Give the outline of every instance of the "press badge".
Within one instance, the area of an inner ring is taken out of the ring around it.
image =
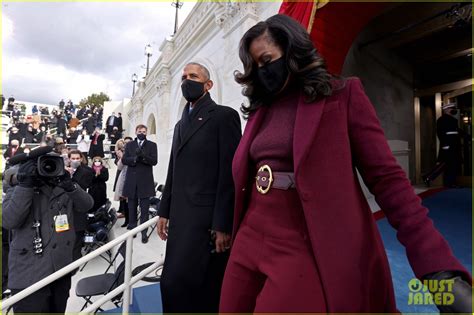
[[[55,225],[55,229],[57,233],[67,231],[69,230],[69,225],[68,221],[67,216],[66,214],[62,214],[54,217]]]

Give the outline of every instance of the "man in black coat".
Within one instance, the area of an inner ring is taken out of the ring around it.
[[[106,134],[107,132],[109,139],[111,134],[115,126],[116,128],[117,126],[117,117],[116,117],[114,112],[112,112],[112,114],[107,118],[106,125]]]
[[[122,158],[122,163],[128,167],[123,189],[122,195],[128,198],[129,212],[129,224],[127,228],[130,230],[137,226],[137,207],[139,202],[141,212],[140,219],[141,224],[145,222],[149,219],[149,213],[150,197],[155,197],[153,172],[153,168],[157,163],[157,144],[146,139],[147,131],[147,127],[139,124],[136,128],[136,139],[130,142],[126,145],[124,154]],[[147,243],[147,229],[142,231],[142,243]]]
[[[123,122],[121,113],[119,111],[116,121],[117,122],[116,125],[118,129],[120,135],[122,134],[123,130]]]
[[[437,121],[437,135],[440,142],[440,145],[437,162],[433,170],[432,170],[422,178],[427,186],[444,171],[443,182],[444,187],[453,188],[457,187],[456,184],[456,176],[461,173],[462,159],[461,142],[459,134],[459,124],[456,115],[459,113],[455,103],[450,103],[442,106],[443,114]]]
[[[71,176],[73,182],[77,183],[83,190],[87,192],[92,183],[94,177],[94,173],[92,169],[86,165],[82,165],[82,153],[78,150],[71,150],[68,156],[69,157],[70,165],[66,168]],[[81,250],[83,246],[84,242],[84,234],[87,227],[87,214],[78,212],[74,213],[74,217],[75,229],[76,237],[73,249],[73,260],[79,259],[82,255]]]
[[[161,239],[167,240],[165,260],[161,281],[163,308],[164,313],[213,313],[218,311],[220,291],[230,246],[234,203],[234,190],[231,167],[234,154],[241,137],[241,125],[238,113],[229,107],[218,105],[212,100],[209,91],[213,85],[208,70],[200,64],[190,63],[184,68],[181,87],[184,96],[188,102],[184,108],[181,120],[175,126],[167,178],[158,213],[160,217],[158,225],[158,233]],[[169,233],[166,231],[169,218]]]
[[[61,113],[57,115],[57,135],[61,137],[66,138],[67,133],[66,132],[67,126],[67,122],[64,118],[64,116],[62,112]]]

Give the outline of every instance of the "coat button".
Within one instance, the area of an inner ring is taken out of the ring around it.
[[[243,189],[242,187],[242,191],[245,191],[246,190],[245,186]]]
[[[55,249],[57,246],[57,244],[53,244],[52,249]]]

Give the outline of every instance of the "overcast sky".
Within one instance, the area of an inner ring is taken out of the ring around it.
[[[3,94],[7,99],[11,94],[18,100],[50,104],[57,104],[61,98],[72,99],[75,103],[93,93],[105,92],[114,100],[130,97],[132,89],[131,74],[136,73],[141,77],[145,75],[146,56],[144,54],[144,46],[150,43],[153,47],[154,53],[150,60],[150,68],[159,56],[158,48],[165,38],[173,33],[175,11],[170,2],[152,3],[80,3],[2,3],[2,84]],[[196,3],[184,2],[179,19],[180,25]]]

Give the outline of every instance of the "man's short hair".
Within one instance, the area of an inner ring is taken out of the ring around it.
[[[144,124],[139,124],[138,126],[137,124],[135,131],[140,130],[138,129],[143,129],[143,128],[147,130],[148,129],[147,126],[143,125]]]
[[[195,62],[190,62],[185,66],[190,65],[194,65],[199,67],[203,72],[206,77],[207,80],[210,80],[210,73],[208,69],[206,67],[199,63]]]
[[[68,156],[70,159],[73,154],[80,155],[81,159],[82,157],[82,152],[76,149],[72,149],[74,150],[70,150]]]

